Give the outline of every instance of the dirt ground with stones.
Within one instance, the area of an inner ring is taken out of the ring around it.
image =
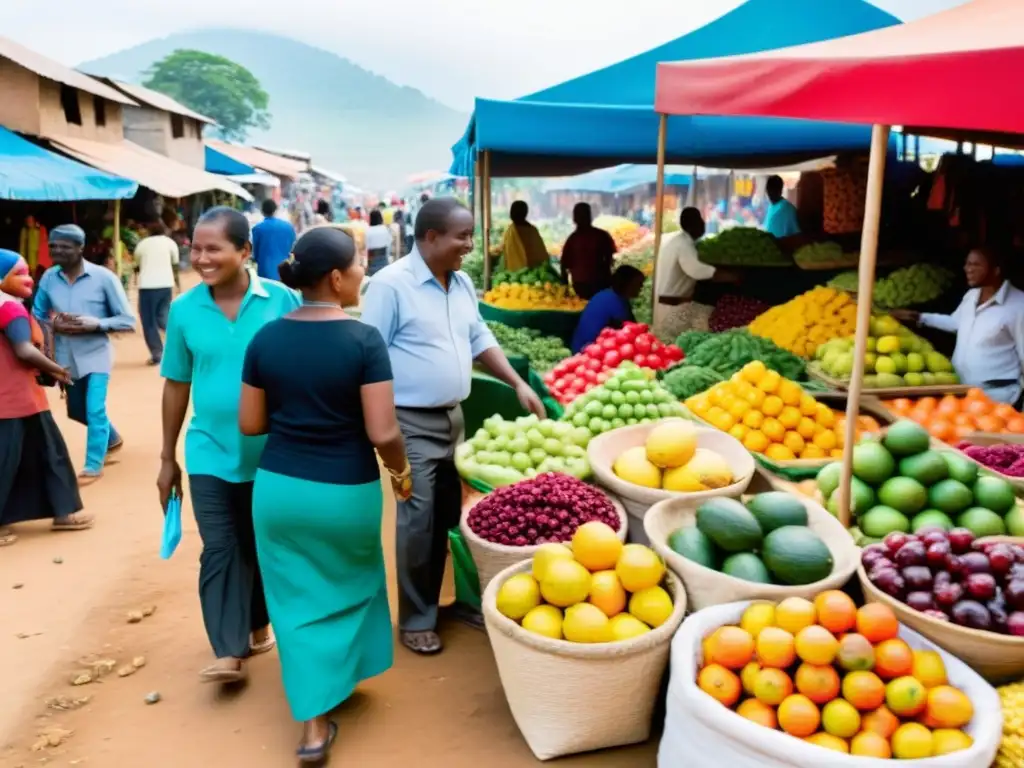
[[[197,672],[211,660],[196,594],[200,542],[187,505],[182,546],[169,562],[157,557],[162,519],[154,490],[160,442],[160,381],[157,371],[144,365],[146,355],[140,334],[117,339],[117,361],[110,392],[110,416],[127,441],[118,464],[109,467],[103,480],[83,491],[87,510],[99,518],[93,531],[52,534],[44,523],[19,526],[17,544],[0,549],[0,768],[47,765],[98,768],[197,768],[213,764],[266,768],[292,765],[300,728],[289,717],[275,652],[253,660],[249,685],[233,693],[199,683]],[[521,737],[506,704],[485,634],[453,623],[440,629],[447,648],[439,657],[420,658],[398,647],[392,670],[366,683],[335,713],[341,730],[332,762],[338,765],[385,768],[414,765],[449,768],[516,768],[539,765]],[[656,738],[645,745],[553,761],[568,768],[646,768],[656,766]],[[77,464],[84,454],[84,428],[64,419],[63,404],[54,396],[52,406]],[[393,594],[393,504],[389,499],[385,512],[385,545]]]

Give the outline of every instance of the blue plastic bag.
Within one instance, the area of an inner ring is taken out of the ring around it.
[[[165,513],[160,553],[160,557],[166,560],[172,556],[180,542],[182,534],[181,521],[181,499],[176,495],[172,495],[168,501]]]

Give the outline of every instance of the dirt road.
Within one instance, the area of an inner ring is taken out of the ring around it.
[[[0,550],[0,768],[46,765],[94,768],[199,768],[213,764],[265,768],[291,766],[300,729],[290,719],[281,686],[276,653],[255,659],[248,687],[231,696],[198,682],[197,671],[211,660],[196,595],[200,543],[187,506],[182,546],[169,562],[157,558],[161,522],[154,483],[158,464],[160,380],[156,371],[144,365],[146,354],[139,334],[117,340],[117,361],[110,392],[111,418],[127,442],[117,465],[109,467],[103,480],[83,492],[87,510],[98,515],[98,525],[89,532],[52,534],[42,524],[19,527],[20,542]],[[507,708],[485,635],[458,625],[442,627],[447,649],[437,658],[419,658],[399,647],[393,670],[367,683],[337,713],[340,735],[333,763],[362,768],[387,768],[403,766],[516,768],[539,765],[526,746]],[[656,742],[557,762],[570,768],[654,767]],[[84,428],[65,420],[61,401],[53,399],[54,410],[77,464],[84,453]],[[102,672],[109,659],[116,667],[93,683],[73,687],[70,681],[93,664]],[[117,670],[135,660],[145,664],[130,676],[119,677]],[[385,546],[393,595],[392,542],[388,532]],[[129,612],[156,609],[139,623],[128,623]],[[389,501],[383,530],[393,531],[393,506]],[[145,696],[158,691],[160,702],[147,706]]]

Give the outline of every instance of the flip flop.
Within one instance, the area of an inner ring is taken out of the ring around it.
[[[338,735],[338,726],[334,721],[330,721],[328,727],[328,736],[321,744],[314,746],[304,746],[299,748],[296,752],[298,759],[301,764],[313,764],[322,763],[326,758]]]
[[[443,645],[437,633],[432,631],[407,631],[400,633],[400,640],[405,647],[416,654],[427,656],[439,654],[443,649]]]
[[[78,486],[81,488],[86,487],[93,484],[102,478],[103,474],[102,472],[86,472],[82,471],[77,477]]]
[[[225,668],[215,664],[203,669],[200,673],[200,677],[203,682],[228,684],[241,682],[248,678],[244,665],[236,669]]]
[[[276,637],[271,633],[264,641],[250,645],[250,655],[254,656],[267,653],[274,649],[276,645]]]
[[[51,529],[53,531],[76,531],[85,530],[93,527],[95,521],[92,516],[79,513],[74,513],[63,518],[54,520]]]

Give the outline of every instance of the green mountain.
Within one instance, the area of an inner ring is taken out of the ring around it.
[[[251,70],[270,97],[271,129],[251,132],[248,142],[310,153],[315,164],[343,174],[353,183],[372,190],[400,188],[407,175],[431,169],[446,169],[451,161],[450,148],[466,126],[467,116],[436,101],[416,89],[400,86],[334,54],[282,36],[242,30],[212,29],[178,34],[159,39],[80,65],[82,71],[138,83],[151,65],[176,49],[195,49],[226,56]]]

